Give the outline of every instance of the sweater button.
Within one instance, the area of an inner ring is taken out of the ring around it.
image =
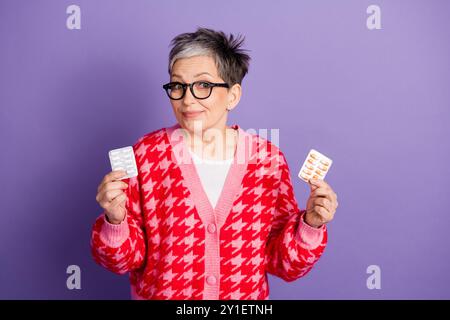
[[[216,226],[213,224],[209,224],[207,227],[207,229],[209,233],[214,233],[216,230]]]
[[[217,281],[216,277],[211,275],[209,276],[208,276],[206,280],[209,285],[215,285]]]

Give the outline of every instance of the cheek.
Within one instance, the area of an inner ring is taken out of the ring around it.
[[[201,103],[208,113],[216,115],[220,115],[225,111],[226,107],[226,97],[219,96],[215,97],[217,98],[207,99]]]
[[[179,112],[180,114],[181,107],[182,105],[180,101],[175,100],[171,100],[171,104],[172,108],[173,111],[178,114]]]

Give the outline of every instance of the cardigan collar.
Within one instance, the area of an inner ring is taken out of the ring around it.
[[[206,225],[215,224],[219,230],[222,227],[231,211],[235,196],[240,190],[242,180],[245,174],[250,155],[251,140],[252,136],[243,130],[237,124],[230,126],[234,129],[238,131],[238,138],[236,150],[232,163],[226,177],[224,185],[215,208],[213,208],[202,185],[201,181],[188,148],[183,131],[179,123],[165,129],[167,135],[171,145],[171,154],[173,162],[180,167],[184,180],[190,192],[190,194],[202,221]]]

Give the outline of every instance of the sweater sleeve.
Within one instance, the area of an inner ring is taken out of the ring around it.
[[[102,266],[115,273],[120,274],[124,274],[130,271],[141,268],[144,264],[146,251],[146,237],[144,229],[143,216],[142,208],[140,198],[140,189],[138,177],[131,178],[122,180],[129,184],[125,192],[127,196],[126,205],[126,216],[121,224],[111,224],[107,219],[104,211],[96,220],[93,226],[91,240],[91,252],[95,261]]]
[[[307,210],[299,210],[293,190],[288,166],[284,156],[280,151],[280,173],[281,171],[278,193],[272,226],[266,246],[266,271],[289,282],[297,279],[307,274],[318,260],[323,252],[327,242],[327,230],[325,224],[319,228],[310,227],[304,220],[304,216]]]

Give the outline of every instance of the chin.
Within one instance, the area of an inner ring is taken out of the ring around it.
[[[202,130],[202,131],[206,130],[207,126],[207,121],[203,119],[197,119],[199,118],[193,119],[186,119],[182,117],[181,121],[179,121],[180,126],[184,128],[190,132],[194,132],[194,130]]]

